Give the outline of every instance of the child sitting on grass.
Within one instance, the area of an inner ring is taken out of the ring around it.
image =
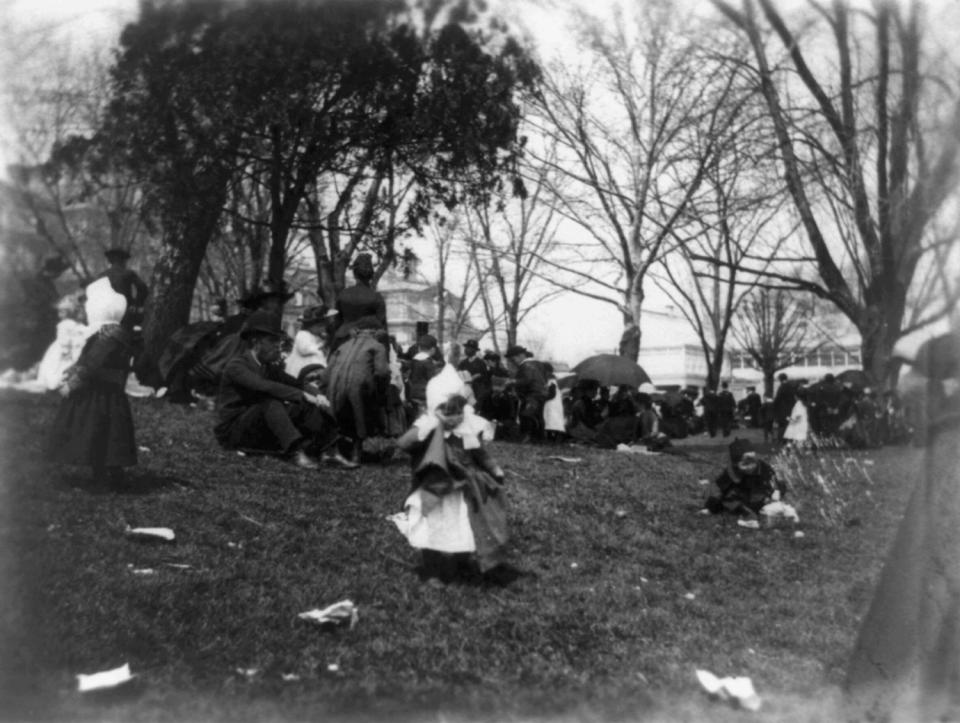
[[[489,437],[490,425],[468,405],[463,381],[452,365],[448,364],[426,386],[426,410],[398,441],[398,446],[412,456],[413,490],[405,502],[405,512],[392,518],[413,547],[422,550],[423,576],[449,583],[478,571],[488,581],[504,585],[511,569],[504,565],[508,535],[503,471],[485,447],[484,440]]]
[[[135,349],[134,333],[120,325],[127,308],[126,298],[112,289],[108,279],[102,278],[87,286],[86,313],[91,334],[83,348],[76,364],[67,371],[60,392],[63,397],[52,426],[49,451],[52,461],[62,464],[92,467],[94,486],[118,490],[124,487],[122,468],[137,465],[137,455],[132,414],[125,391],[125,387]]]
[[[770,464],[759,458],[751,442],[747,440],[737,438],[729,446],[730,464],[715,480],[716,494],[710,494],[705,503],[705,511],[714,514],[726,512],[740,516],[756,517],[761,509],[770,502],[779,501],[786,491],[785,487]]]

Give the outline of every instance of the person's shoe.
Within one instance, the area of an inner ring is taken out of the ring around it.
[[[297,450],[291,458],[291,461],[297,466],[304,469],[318,469],[319,465],[317,461],[308,456],[303,450]]]
[[[355,469],[359,467],[359,463],[348,460],[338,452],[334,453],[327,453],[322,458],[325,463],[345,469]]]

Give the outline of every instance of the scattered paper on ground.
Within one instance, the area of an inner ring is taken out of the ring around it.
[[[768,504],[761,508],[761,513],[768,521],[772,523],[778,520],[783,520],[795,523],[799,522],[799,518],[796,509],[792,506],[781,501],[776,501]]]
[[[129,536],[145,539],[152,539],[168,541],[172,541],[176,538],[172,529],[160,527],[144,527],[132,528],[128,526],[125,533]]]
[[[554,456],[549,456],[545,459],[556,460],[567,463],[578,463],[582,461],[582,458],[578,457],[568,457],[556,455],[552,455]]]
[[[748,520],[738,519],[737,522],[738,526],[750,529],[759,529],[761,524],[756,520]]]
[[[627,445],[622,443],[617,445],[616,450],[617,452],[633,454],[658,454],[660,453],[649,450],[646,446],[638,445]]]
[[[733,677],[719,678],[708,671],[697,669],[696,675],[701,685],[711,696],[715,696],[721,700],[733,702],[747,710],[756,711],[761,707],[761,700],[757,694],[749,677]]]
[[[115,688],[128,682],[134,678],[130,670],[129,664],[125,663],[124,665],[114,669],[91,674],[77,674],[78,692],[90,692]]]
[[[358,612],[356,607],[352,601],[345,600],[329,606],[323,609],[316,609],[299,614],[298,618],[324,625],[337,625],[348,623],[351,630],[358,621]]]

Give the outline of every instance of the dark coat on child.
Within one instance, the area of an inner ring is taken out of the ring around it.
[[[99,468],[133,466],[137,464],[137,451],[132,413],[125,391],[125,387],[135,349],[135,341],[131,332],[114,324],[104,326],[88,339],[77,362],[67,373],[67,382],[73,390],[62,401],[53,422],[49,440],[49,455],[53,462]]]

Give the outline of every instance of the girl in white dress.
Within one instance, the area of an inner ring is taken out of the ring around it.
[[[798,447],[807,447],[809,440],[809,429],[808,412],[806,404],[807,393],[804,388],[797,389],[797,399],[792,409],[784,435],[784,441],[792,444]]]
[[[47,350],[38,367],[38,381],[45,390],[57,390],[63,382],[66,370],[76,363],[90,332],[87,326],[78,321],[81,311],[78,300],[73,296],[66,296],[58,303],[57,309],[60,320],[57,325],[56,338]]]

